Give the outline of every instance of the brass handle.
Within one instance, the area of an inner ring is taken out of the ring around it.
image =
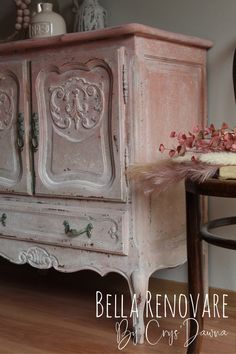
[[[37,152],[38,148],[39,140],[39,123],[38,114],[36,113],[34,113],[32,117],[31,126],[32,124],[32,147],[34,152]]]
[[[24,117],[23,113],[19,113],[18,115],[17,122],[17,144],[20,151],[22,151],[24,146],[24,137],[25,133],[24,122]]]
[[[86,234],[88,238],[91,238],[92,234],[93,225],[90,223],[84,228],[80,230],[79,231],[75,229],[71,229],[71,228],[68,221],[65,220],[63,223],[64,227],[65,234],[70,237],[75,237],[79,236],[83,234]]]
[[[7,216],[4,212],[0,218],[0,221],[3,227],[6,227],[6,224]]]

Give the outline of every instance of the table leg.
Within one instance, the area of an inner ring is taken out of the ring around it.
[[[188,271],[188,282],[189,300],[191,296],[192,297],[194,306],[198,302],[198,310],[195,317],[191,303],[191,301],[189,301],[189,317],[195,319],[189,321],[190,325],[190,329],[188,347],[187,354],[200,354],[201,336],[197,335],[203,328],[203,320],[202,316],[203,304],[203,289],[202,254],[202,244],[200,234],[200,222],[201,224],[199,195],[188,192],[186,192],[186,205],[187,227],[187,249]]]

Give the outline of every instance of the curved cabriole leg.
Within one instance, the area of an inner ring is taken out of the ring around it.
[[[149,278],[146,274],[141,271],[134,271],[131,276],[131,282],[130,286],[131,294],[132,298],[136,293],[137,303],[138,316],[134,315],[133,318],[133,323],[134,331],[136,334],[136,342],[139,344],[143,344],[144,342],[145,327],[144,318],[144,311],[146,300],[147,292],[148,290]]]
[[[188,347],[187,354],[200,354],[201,340],[202,336],[196,335],[196,333],[200,333],[203,328],[203,320],[202,316],[203,306],[203,287],[202,264],[202,244],[200,234],[200,212],[199,195],[194,194],[186,191],[186,202],[187,224],[187,248],[188,270],[188,279],[189,295],[191,295],[193,299],[193,303],[196,304],[198,296],[199,296],[198,310],[195,318],[196,320],[190,322],[189,344]],[[194,318],[192,306],[191,305],[189,310],[190,318]],[[191,338],[195,338],[195,339],[191,341]]]

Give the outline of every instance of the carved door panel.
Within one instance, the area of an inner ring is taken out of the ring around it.
[[[125,104],[123,94],[123,66],[125,55],[123,47],[113,52],[109,50],[81,52],[69,60],[61,57],[48,64],[42,60],[32,63],[33,117],[37,119],[36,124],[35,145],[35,174],[36,178],[35,193],[41,195],[50,195],[93,198],[99,198],[119,200],[125,200],[124,151],[124,126]],[[37,138],[37,123],[39,129]]]
[[[14,62],[8,63],[2,62],[0,65],[0,152],[0,192],[11,192],[31,194],[31,187],[28,142],[28,117],[29,113],[28,108],[28,99],[27,95],[28,89],[27,85],[29,81],[27,75],[27,62]]]

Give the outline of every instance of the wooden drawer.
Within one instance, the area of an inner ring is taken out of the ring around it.
[[[127,255],[129,242],[128,211],[123,209],[106,208],[92,207],[90,203],[82,202],[80,207],[63,206],[44,204],[12,202],[0,202],[0,237],[28,241],[32,242],[86,250],[91,251],[122,255]]]

